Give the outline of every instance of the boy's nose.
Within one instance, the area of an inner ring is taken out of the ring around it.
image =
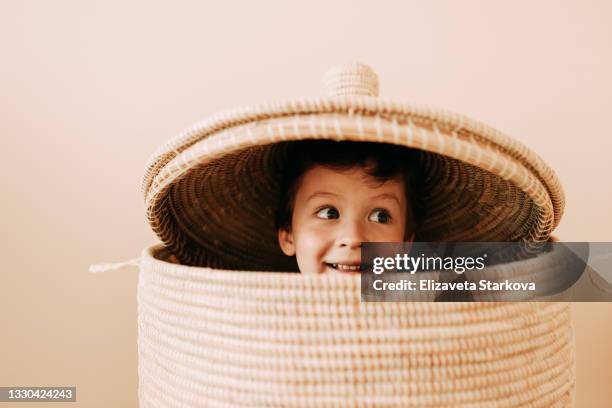
[[[361,243],[366,240],[363,234],[359,225],[352,223],[346,223],[340,232],[339,239],[339,247],[348,247],[351,249],[356,249],[361,247]]]

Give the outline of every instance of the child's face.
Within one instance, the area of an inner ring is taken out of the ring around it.
[[[302,273],[344,272],[358,272],[361,256],[361,242],[403,242],[406,235],[407,204],[404,184],[402,178],[388,180],[382,184],[358,167],[347,170],[336,170],[322,166],[315,166],[303,174],[295,195],[290,231],[279,229],[279,242],[282,250],[287,255],[296,257],[299,268]]]

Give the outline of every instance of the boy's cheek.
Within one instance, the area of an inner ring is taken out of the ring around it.
[[[312,226],[304,231],[310,241],[311,245],[316,246],[328,245],[334,241],[336,236],[334,228],[329,228],[331,227],[325,225],[321,226]]]
[[[312,232],[302,235],[300,238],[301,244],[299,249],[306,254],[313,257],[319,257],[325,254],[326,243],[325,234],[314,233]]]
[[[318,234],[305,234],[300,236],[297,247],[297,257],[300,268],[304,272],[303,267],[314,272],[322,272],[324,267],[323,263],[329,247],[324,237]]]
[[[328,221],[326,222],[319,222],[315,221],[310,223],[308,223],[303,230],[309,234],[317,236],[320,239],[325,239],[325,238],[329,239],[334,236],[334,233],[338,227],[333,223]]]

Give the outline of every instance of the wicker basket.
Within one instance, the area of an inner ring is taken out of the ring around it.
[[[152,247],[143,252],[138,290],[140,403],[142,407],[190,406],[363,407],[568,407],[573,405],[575,381],[575,356],[569,304],[565,302],[476,302],[472,303],[382,302],[360,303],[360,278],[334,275],[323,276],[268,272],[230,271],[178,265],[167,262],[168,252],[159,247]]]
[[[574,404],[575,364],[573,335],[568,302],[488,302],[456,303],[360,302],[360,277],[339,275],[316,276],[274,272],[292,270],[276,247],[269,209],[256,196],[274,196],[275,176],[257,171],[257,165],[277,169],[282,157],[282,143],[305,138],[382,142],[406,145],[428,153],[423,163],[434,181],[428,193],[434,207],[442,209],[428,220],[429,238],[456,240],[506,240],[536,242],[548,241],[563,212],[563,193],[554,173],[532,151],[491,128],[460,116],[378,100],[378,79],[368,67],[353,64],[333,71],[325,82],[330,98],[268,105],[230,112],[196,125],[160,149],[149,162],[143,184],[149,221],[165,246],[148,247],[141,256],[138,297],[139,398],[141,407],[217,406],[376,407],[570,407]],[[247,217],[234,225],[224,225],[223,214],[245,213]],[[537,270],[532,260],[512,265]],[[470,201],[448,199],[463,193]],[[168,261],[173,254],[182,264]],[[551,267],[551,257],[542,261]],[[262,180],[254,185],[251,176]]]

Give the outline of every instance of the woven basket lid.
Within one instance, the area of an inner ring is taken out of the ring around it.
[[[223,112],[189,128],[157,150],[148,163],[142,185],[149,224],[164,244],[183,264],[228,269],[265,270],[297,270],[295,259],[285,256],[279,248],[274,222],[279,195],[279,185],[286,159],[287,146],[293,142],[306,139],[388,143],[420,150],[419,165],[423,177],[422,200],[427,210],[416,237],[422,241],[546,241],[559,222],[564,209],[564,195],[557,177],[539,156],[517,141],[486,125],[466,117],[446,111],[386,100],[378,97],[378,78],[370,67],[356,62],[331,68],[323,80],[324,97],[264,104]]]

